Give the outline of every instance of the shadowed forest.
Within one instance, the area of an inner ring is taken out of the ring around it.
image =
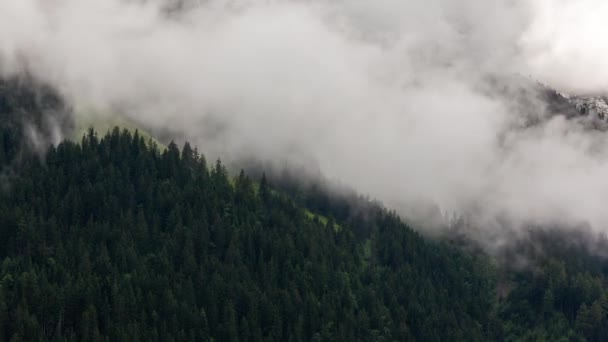
[[[588,251],[581,237],[538,230],[528,241],[512,245],[510,252],[531,259],[529,268],[512,269],[489,256],[450,240],[425,238],[393,212],[359,196],[336,196],[319,187],[262,176],[252,179],[243,171],[234,175],[218,161],[207,161],[202,153],[187,143],[181,148],[170,142],[164,150],[139,133],[116,128],[100,136],[92,128],[79,140],[46,145],[44,154],[28,143],[26,123],[44,133],[42,116],[63,111],[60,101],[23,87],[9,86],[0,95],[0,162],[3,170],[0,197],[0,341],[395,341],[582,340],[601,341],[608,337],[608,261]]]

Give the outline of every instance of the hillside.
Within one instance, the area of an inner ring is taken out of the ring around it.
[[[255,192],[251,181],[242,173],[232,186],[225,168],[218,162],[208,171],[205,159],[186,145],[180,152],[173,143],[162,154],[138,135],[116,129],[100,139],[91,131],[81,145],[65,142],[48,150],[45,166],[34,158],[25,162],[19,175],[11,180],[11,190],[2,197],[0,209],[4,261],[0,276],[2,280],[1,325],[6,339],[19,335],[27,340],[58,337],[121,340],[194,340],[212,337],[218,340],[287,340],[291,338],[303,340],[440,339],[457,336],[480,339],[487,335],[492,319],[485,314],[492,310],[492,277],[480,271],[490,266],[457,250],[425,241],[393,215],[379,209],[365,221],[358,221],[372,244],[371,255],[363,259],[364,240],[355,238],[351,228],[356,221],[340,223],[343,229],[335,230],[332,223],[315,220],[285,196],[272,193],[263,179]]]
[[[1,116],[3,185],[0,196],[0,340],[167,341],[367,341],[420,340],[424,341],[553,340],[578,340],[603,341],[608,335],[608,261],[588,251],[591,245],[603,251],[606,242],[590,243],[591,233],[567,233],[545,227],[531,228],[529,236],[506,249],[500,260],[476,251],[470,243],[436,240],[423,237],[398,217],[378,204],[357,196],[331,193],[320,183],[303,182],[296,177],[249,177],[243,172],[234,178],[219,161],[211,162],[187,143],[180,149],[172,142],[163,150],[139,133],[116,127],[102,137],[90,128],[82,138],[53,145],[50,140],[34,149],[27,142],[26,125],[45,133],[44,113],[62,113],[54,108],[61,102],[36,101],[39,91],[23,91],[19,97],[12,92],[0,93]],[[509,267],[509,259],[527,259],[528,268]],[[36,151],[48,145],[43,158]]]

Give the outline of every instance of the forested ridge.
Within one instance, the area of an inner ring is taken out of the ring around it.
[[[2,184],[0,192],[0,340],[13,341],[212,341],[398,341],[579,340],[602,341],[608,337],[608,263],[566,234],[537,233],[528,242],[513,246],[512,253],[529,258],[530,266],[520,269],[506,268],[488,256],[450,242],[423,237],[392,212],[363,198],[334,196],[322,188],[263,176],[252,179],[244,172],[232,174],[219,161],[209,161],[188,143],[180,148],[172,142],[162,150],[138,133],[117,128],[100,136],[91,128],[79,142],[67,141],[49,147],[44,154],[30,153],[16,108],[29,103],[35,109],[41,105],[38,98],[26,92],[4,100],[0,113]],[[44,110],[29,110],[28,122],[44,124]]]
[[[79,143],[65,142],[48,150],[44,163],[35,156],[21,163],[19,175],[10,180],[9,190],[3,193],[0,215],[2,249],[0,322],[4,338],[19,336],[26,340],[45,338],[72,338],[122,340],[265,340],[340,340],[481,338],[489,331],[491,320],[486,314],[492,310],[492,277],[479,277],[483,262],[451,248],[425,241],[394,215],[379,208],[365,219],[354,215],[353,222],[340,222],[339,228],[331,218],[323,223],[285,196],[270,189],[264,178],[256,186],[243,172],[233,180],[219,161],[208,169],[205,158],[186,144],[181,151],[172,143],[162,153],[138,135],[116,129],[100,139],[92,130]],[[350,224],[364,225],[371,240],[355,239]]]

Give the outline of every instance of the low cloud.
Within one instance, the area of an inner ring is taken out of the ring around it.
[[[208,1],[167,4],[159,1],[77,0],[5,0],[0,3],[0,69],[5,76],[26,70],[58,88],[79,113],[93,113],[101,118],[119,112],[151,130],[172,132],[179,139],[194,141],[209,156],[235,161],[244,158],[309,164],[327,176],[375,197],[415,219],[421,203],[436,204],[444,213],[464,213],[475,218],[485,236],[496,236],[506,219],[511,227],[526,224],[587,224],[600,233],[608,230],[608,142],[604,133],[587,129],[578,121],[554,115],[539,97],[535,80],[572,92],[601,94],[608,89],[608,45],[601,36],[607,27],[608,5],[593,0],[465,1],[434,0],[428,1],[366,0],[336,1]]]

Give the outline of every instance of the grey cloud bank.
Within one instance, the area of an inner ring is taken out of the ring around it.
[[[496,218],[506,218],[515,224],[588,224],[597,232],[608,232],[608,139],[603,132],[587,130],[579,121],[552,115],[523,80],[528,76],[564,90],[585,93],[601,93],[608,90],[608,44],[602,35],[608,27],[608,4],[594,0],[483,1],[479,0],[378,1],[209,1],[188,3],[187,10],[169,12],[161,1],[77,0],[3,0],[0,4],[0,72],[7,76],[25,70],[57,87],[79,112],[92,112],[101,117],[117,110],[152,130],[168,129],[195,143],[210,156],[237,159],[253,156],[262,160],[313,161],[323,174],[371,195],[414,218],[420,203],[435,203],[444,211],[473,214],[482,228],[482,236],[494,236],[502,229]],[[522,123],[531,117],[543,119],[531,127]]]

